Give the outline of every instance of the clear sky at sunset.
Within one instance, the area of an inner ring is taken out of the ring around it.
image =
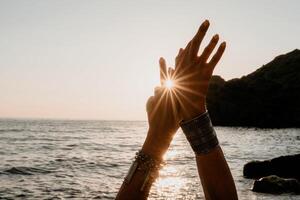
[[[227,41],[227,49],[215,72],[227,80],[247,74],[273,59],[277,55],[286,53],[300,47],[300,1],[296,0],[280,1],[273,0],[231,1],[218,1],[152,0],[147,1],[139,0],[133,1],[91,0],[87,1],[69,0],[19,0],[0,0],[0,117],[59,118],[141,120],[146,119],[145,104],[148,97],[153,94],[153,89],[159,82],[158,60],[160,56],[165,57],[169,65],[174,65],[174,59],[180,47],[184,47],[186,43],[194,34],[201,22],[206,19],[210,19],[211,25],[204,44],[208,41],[213,34],[219,33],[221,40]]]

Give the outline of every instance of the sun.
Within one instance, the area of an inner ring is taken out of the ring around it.
[[[168,78],[165,82],[165,87],[168,89],[172,89],[174,87],[174,83],[173,80],[169,79]]]

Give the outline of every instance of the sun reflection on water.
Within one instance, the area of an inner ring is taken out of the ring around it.
[[[155,184],[155,188],[157,195],[163,197],[170,196],[175,197],[181,194],[182,190],[187,187],[187,182],[183,175],[182,177],[182,172],[180,166],[176,165],[170,165],[168,162],[176,160],[176,158],[178,158],[179,151],[173,150],[175,149],[170,149],[164,156],[164,158],[167,162],[166,166],[163,167],[160,171],[160,175],[158,179],[156,180]]]
[[[179,194],[181,187],[182,189],[185,185],[185,183],[183,179],[179,177],[166,177],[164,178],[160,177],[157,182],[156,185],[158,194],[159,193],[163,193],[167,191],[172,191],[173,195]]]
[[[171,166],[167,166],[161,170],[160,175],[155,184],[158,196],[159,195],[165,195],[169,193],[169,195],[176,196],[180,194],[183,187],[184,188],[186,186],[186,182],[185,179],[180,176],[180,171],[175,167]]]
[[[166,160],[173,160],[177,158],[175,157],[177,157],[179,152],[173,149],[174,150],[169,150],[165,155],[164,153],[163,159]]]

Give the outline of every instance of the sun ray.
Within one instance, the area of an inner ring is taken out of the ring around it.
[[[162,94],[159,98],[156,104],[155,103],[155,108],[154,106],[153,111],[151,115],[150,116],[151,119],[155,114],[157,111],[163,99],[166,94],[166,90],[165,89],[162,93]]]
[[[178,102],[179,102],[180,108],[185,114],[187,110],[187,109],[184,103],[183,102],[182,98],[180,98],[179,93],[181,92],[178,91],[173,93],[175,94],[173,95],[175,95]]]
[[[171,114],[176,115],[177,115],[178,109],[176,103],[176,99],[174,98],[175,92],[175,87],[173,91],[171,91],[171,96],[170,94],[171,98],[172,110],[175,111]]]
[[[183,87],[185,86],[178,85],[177,87],[178,89],[183,91],[186,92],[196,95],[200,97],[204,97],[204,95],[202,94],[198,94],[200,93],[196,91],[188,88],[189,87]],[[178,92],[180,92],[179,90]]]
[[[192,94],[196,96],[203,97],[204,95],[192,89],[190,89],[190,86],[194,84],[200,86],[199,84],[200,83],[187,81],[191,77],[197,75],[194,73],[188,73],[188,75],[183,75],[183,73],[185,73],[187,69],[183,69],[185,70],[179,70],[181,71],[176,70],[171,74],[166,74],[166,78],[163,83],[163,90],[161,94],[156,98],[158,98],[154,106],[152,114],[150,117],[154,115],[162,104],[166,104],[169,102],[171,105],[171,112],[173,113],[168,113],[175,116],[179,111],[179,109],[184,113],[185,113],[189,110],[194,108],[197,107],[196,103],[190,100],[186,95],[188,94]]]
[[[176,98],[180,105],[180,109],[181,108],[183,113],[187,113],[187,106],[189,106],[193,108],[196,108],[197,107],[197,103],[196,103],[192,101],[184,95],[181,91],[177,90],[176,89],[176,93],[175,91],[174,94],[176,97]],[[188,105],[185,103],[182,102],[184,101],[188,103]]]

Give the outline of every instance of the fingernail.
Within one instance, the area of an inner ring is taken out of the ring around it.
[[[224,42],[226,41],[222,42],[220,46],[222,47],[226,47],[226,42]]]
[[[200,30],[206,30],[207,29],[209,25],[209,21],[207,20],[205,20],[200,27]]]
[[[209,20],[206,19],[203,23],[203,26],[206,27],[209,25]]]
[[[219,39],[219,35],[217,34],[213,36],[213,40],[215,40]]]

